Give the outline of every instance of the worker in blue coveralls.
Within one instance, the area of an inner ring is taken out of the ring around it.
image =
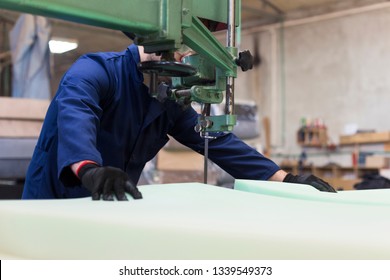
[[[172,100],[160,101],[150,96],[148,89],[143,82],[143,75],[137,68],[138,62],[158,59],[155,55],[144,53],[142,47],[132,44],[122,52],[114,52],[87,54],[78,59],[62,78],[57,93],[50,105],[27,173],[22,199],[76,198],[91,196],[95,200],[127,200],[126,192],[136,199],[143,198],[136,185],[146,163],[153,158],[168,141],[168,135],[200,154],[204,152],[204,140],[194,129],[199,115],[190,107],[184,108]],[[284,171],[275,163],[247,145],[232,133],[219,133],[209,143],[209,158],[235,178],[246,179],[279,181],[308,184],[322,191],[336,192],[329,184],[314,176],[293,175]]]

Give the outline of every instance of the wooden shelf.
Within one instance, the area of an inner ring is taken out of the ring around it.
[[[363,144],[384,143],[390,144],[390,131],[385,131],[387,132],[375,132],[359,133],[352,135],[344,135],[340,136],[339,143],[341,145],[348,145]]]
[[[302,127],[298,130],[297,135],[297,142],[300,146],[305,147],[312,147],[319,148],[326,147],[328,138],[327,135],[327,131],[326,127]]]

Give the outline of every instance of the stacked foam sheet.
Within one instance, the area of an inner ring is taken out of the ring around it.
[[[17,138],[0,138],[0,178],[5,179],[15,179],[24,178],[36,144],[37,140],[33,138],[29,139]]]
[[[145,198],[137,201],[119,202],[91,201],[90,198],[65,200],[0,201],[0,254],[4,258],[45,259],[390,259],[390,190],[356,191],[333,193],[322,193],[308,186],[269,182],[237,181],[235,190],[195,183],[139,186]]]

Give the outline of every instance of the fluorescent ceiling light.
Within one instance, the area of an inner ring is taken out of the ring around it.
[[[78,47],[78,43],[77,40],[72,39],[58,38],[53,38],[53,39],[49,41],[49,46],[51,54],[52,53],[56,53],[58,54],[66,52],[77,48]]]

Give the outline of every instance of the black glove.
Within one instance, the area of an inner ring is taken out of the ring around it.
[[[91,191],[93,201],[94,200],[100,200],[101,194],[104,201],[105,200],[114,201],[113,195],[115,194],[116,198],[120,201],[124,201],[128,200],[125,193],[129,193],[134,199],[141,199],[142,195],[134,184],[130,182],[128,175],[119,168],[111,167],[100,167],[94,164],[87,164],[79,169],[78,175],[84,187]]]
[[[313,175],[293,175],[289,173],[288,173],[284,179],[283,182],[295,183],[302,184],[308,184],[321,191],[328,192],[336,192],[336,190],[330,185],[326,182],[319,178]]]

